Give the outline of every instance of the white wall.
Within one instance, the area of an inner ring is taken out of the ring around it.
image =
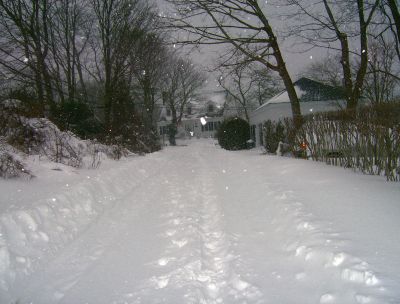
[[[284,103],[277,103],[265,104],[254,111],[250,115],[250,125],[256,125],[256,146],[260,146],[262,144],[260,140],[262,133],[262,125],[265,121],[269,120],[274,121],[278,121],[284,118],[292,116],[291,105],[288,101]],[[333,101],[318,101],[300,102],[301,112],[304,116],[305,115],[312,113],[327,111],[339,110],[344,104],[343,100],[337,100]]]

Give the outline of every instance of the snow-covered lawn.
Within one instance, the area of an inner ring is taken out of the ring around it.
[[[211,140],[192,140],[186,146],[172,147],[144,157],[131,157],[117,162],[105,161],[98,170],[78,170],[51,164],[42,165],[34,172],[38,177],[30,181],[0,181],[0,303],[64,303],[68,304],[91,303],[95,304],[124,303],[271,303],[275,304],[350,303],[400,303],[400,185],[386,182],[383,178],[363,175],[339,168],[309,161],[262,155],[259,150],[232,152],[222,150]]]

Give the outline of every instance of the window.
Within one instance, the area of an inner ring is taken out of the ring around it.
[[[166,113],[167,116],[171,116],[171,111],[168,107]]]
[[[192,108],[193,107],[189,106],[187,108],[187,114],[190,115],[192,114]]]
[[[210,113],[214,112],[214,105],[213,104],[209,104],[208,107],[208,112]]]
[[[255,143],[256,139],[256,125],[252,125],[250,130],[251,132],[251,138]]]
[[[217,121],[210,121],[212,122],[208,122],[203,126],[202,124],[201,129],[201,131],[204,132],[208,132],[217,131],[219,127],[221,124],[221,122]]]
[[[168,126],[161,126],[160,125],[159,130],[160,135],[164,135],[168,134]]]
[[[263,130],[263,125],[261,124],[258,125],[259,133],[259,137],[260,145],[264,145],[264,141]]]

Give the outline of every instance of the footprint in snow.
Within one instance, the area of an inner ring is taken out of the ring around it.
[[[276,194],[275,199],[280,200],[286,200],[287,199],[287,195],[284,193],[280,194],[282,195],[277,195]]]
[[[297,227],[297,230],[300,231],[310,231],[315,229],[315,227],[311,224],[308,222],[304,222],[300,223]]]
[[[330,303],[334,303],[335,299],[335,297],[331,294],[328,293],[323,295],[320,298],[320,302],[321,304]]]
[[[165,234],[166,234],[166,236],[170,237],[176,234],[177,231],[172,229],[171,230],[167,230]]]
[[[166,257],[159,259],[157,262],[158,265],[161,266],[165,266],[173,259],[171,258]]]
[[[172,240],[172,243],[179,248],[181,248],[185,246],[188,242],[188,240],[187,239],[183,239],[181,240]]]
[[[368,296],[363,295],[359,294],[356,294],[355,296],[356,302],[360,304],[364,304],[371,303],[371,298]]]
[[[170,276],[161,276],[159,277],[154,277],[150,280],[156,285],[154,286],[158,289],[162,289],[168,286],[170,278],[168,277]]]
[[[341,276],[343,280],[358,283],[363,283],[368,286],[373,286],[378,285],[379,281],[372,271],[364,271],[347,268],[342,270]]]
[[[179,219],[173,219],[172,222],[173,225],[177,226],[181,224],[181,220]]]
[[[100,248],[101,249],[96,249],[93,253],[92,255],[88,256],[89,259],[93,261],[97,260],[103,253],[104,251],[104,249]]]
[[[346,258],[346,254],[344,253],[337,253],[339,254],[335,254],[332,259],[332,263],[331,261],[332,266],[338,267],[339,266],[344,262]]]

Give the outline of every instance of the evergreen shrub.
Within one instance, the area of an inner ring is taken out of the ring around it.
[[[239,150],[247,148],[247,142],[250,138],[250,127],[247,121],[237,117],[233,117],[235,118],[230,118],[223,121],[219,128],[217,135],[218,142],[221,147],[227,150]]]

